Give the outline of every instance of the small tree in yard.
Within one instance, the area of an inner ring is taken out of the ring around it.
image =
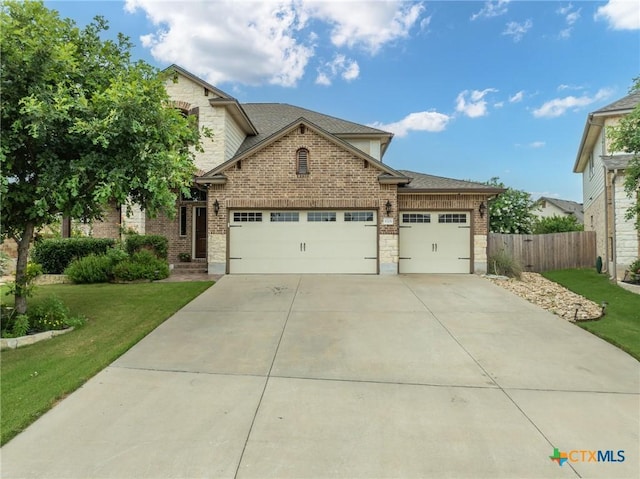
[[[1,236],[13,238],[18,244],[15,291],[15,304],[18,314],[26,311],[27,276],[26,270],[29,247],[36,229],[52,221],[60,214],[89,220],[101,218],[105,205],[112,201],[121,204],[138,203],[151,214],[162,212],[174,215],[176,192],[186,191],[194,172],[193,147],[199,148],[199,133],[190,121],[172,107],[158,71],[144,62],[132,62],[130,56],[132,45],[126,37],[119,35],[117,41],[101,40],[100,35],[109,28],[100,16],[83,29],[77,28],[72,20],[58,18],[58,13],[48,9],[40,2],[5,1],[0,8],[1,108],[2,135],[0,140]]]
[[[640,199],[638,193],[640,186],[640,102],[631,112],[623,117],[617,125],[609,128],[607,133],[611,141],[611,151],[630,153],[633,157],[626,168],[624,186],[627,196],[634,200],[626,215],[627,219],[635,219],[636,229],[640,230]],[[631,92],[636,92],[640,91],[640,77],[636,77]]]
[[[534,221],[533,210],[535,206],[530,194],[523,191],[507,187],[495,177],[485,183],[489,185],[501,188],[506,188],[506,190],[489,203],[489,228],[491,232],[507,234],[531,234]]]

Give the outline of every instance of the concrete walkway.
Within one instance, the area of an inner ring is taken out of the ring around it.
[[[226,276],[2,449],[2,478],[472,478],[639,478],[640,364],[622,351],[479,277],[470,275],[372,276],[291,276]],[[556,447],[571,459],[562,466],[550,459]],[[600,450],[602,458],[619,460],[597,462],[597,454],[575,452]]]

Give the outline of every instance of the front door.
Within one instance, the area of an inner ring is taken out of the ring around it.
[[[196,207],[194,212],[195,218],[195,253],[194,258],[206,258],[207,250],[207,211],[206,207]]]

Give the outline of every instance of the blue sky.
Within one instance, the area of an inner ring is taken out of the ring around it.
[[[185,1],[131,0],[123,1],[49,1],[44,3],[83,26],[96,15],[103,15],[110,23],[110,36],[122,31],[137,45],[133,55],[163,69],[174,62],[244,102],[276,102],[292,104],[396,133],[384,161],[392,167],[456,178],[484,181],[496,175],[508,186],[530,192],[535,199],[542,195],[582,202],[581,178],[572,171],[587,114],[626,95],[635,77],[640,76],[640,3],[636,0],[582,1],[441,1],[437,2],[365,1]]]

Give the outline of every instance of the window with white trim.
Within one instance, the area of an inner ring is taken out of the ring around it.
[[[344,222],[373,222],[373,212],[358,211],[354,212],[344,212]]]
[[[307,222],[336,222],[336,212],[307,212]]]
[[[463,213],[462,214],[458,213],[448,213],[444,214],[438,214],[438,223],[467,223],[467,215]]]
[[[416,213],[407,213],[402,215],[402,219],[403,223],[430,223],[431,221],[430,214]]]
[[[299,212],[271,212],[270,215],[270,222],[299,222]]]
[[[234,222],[262,222],[262,212],[234,212]]]

